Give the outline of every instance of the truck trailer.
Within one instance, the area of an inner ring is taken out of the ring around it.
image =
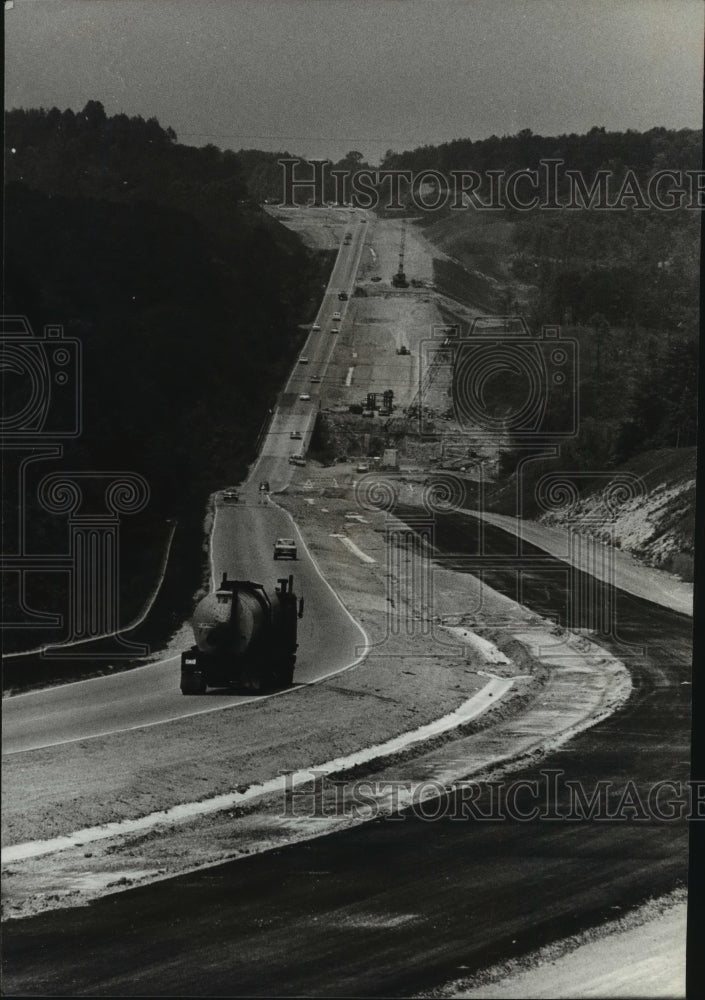
[[[209,687],[230,687],[245,691],[260,691],[284,687],[292,684],[296,657],[298,619],[303,616],[303,598],[298,599],[293,590],[293,575],[278,579],[274,591],[269,593],[263,585],[249,581],[229,580],[226,572],[217,591],[206,596],[196,607],[192,620],[195,645],[181,655],[181,692],[185,695],[203,695]]]

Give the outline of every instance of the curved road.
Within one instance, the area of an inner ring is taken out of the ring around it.
[[[242,488],[240,503],[225,505],[219,500],[211,543],[211,557],[216,582],[225,571],[229,576],[273,585],[278,577],[294,573],[296,591],[305,598],[306,610],[299,629],[299,648],[294,684],[311,683],[358,661],[365,649],[366,637],[328,586],[300,541],[297,562],[273,561],[273,540],[298,534],[290,518],[270,500],[260,503],[259,482],[267,480],[273,492],[287,487],[294,469],[288,458],[307,449],[319,406],[320,384],[310,382],[313,375],[323,378],[337,338],[329,331],[339,326],[332,316],[341,311],[343,320],[347,303],[338,300],[340,290],[351,296],[367,230],[366,217],[345,212],[346,221],[340,232],[351,232],[350,245],[342,243],[316,320],[320,330],[312,330],[301,353],[309,363],[296,363],[274,412],[260,454]],[[10,754],[164,722],[253,701],[253,697],[213,691],[206,698],[181,696],[179,689],[180,660],[178,656],[126,672],[58,686],[5,699],[3,703],[3,754]],[[291,431],[301,431],[302,441],[290,439]],[[298,398],[308,393],[308,402]]]
[[[568,821],[565,779],[537,800],[550,817],[529,822],[461,817],[457,797],[448,797],[442,818],[427,823],[406,813],[403,820],[381,820],[348,831],[105,898],[88,907],[48,914],[8,924],[5,935],[5,990],[16,995],[407,996],[599,923],[686,880],[688,830],[685,822],[636,818]],[[589,798],[599,780],[612,783],[607,796],[612,813],[631,781],[644,802],[655,781],[686,781],[689,769],[691,649],[691,619],[621,592],[617,596],[620,633],[627,642],[647,644],[647,656],[629,663],[635,690],[624,708],[545,758],[541,765],[580,782]],[[527,606],[560,614],[565,603],[564,576],[556,560],[556,572],[527,583],[524,596]],[[471,549],[474,525],[455,515],[440,519],[439,542],[451,564]],[[493,553],[512,553],[515,538],[491,526],[484,536]],[[517,808],[527,813],[537,802],[527,788],[517,796]],[[475,803],[480,815],[493,815],[487,791]],[[490,582],[507,591],[515,582],[498,574]],[[511,777],[537,779],[536,767]]]

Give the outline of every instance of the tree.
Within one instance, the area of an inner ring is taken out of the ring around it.
[[[90,128],[99,128],[105,125],[106,120],[106,116],[104,108],[101,102],[93,100],[89,100],[80,114]]]

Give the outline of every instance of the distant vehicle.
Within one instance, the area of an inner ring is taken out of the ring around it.
[[[299,364],[308,364],[309,360],[308,357],[302,356],[299,360]]]
[[[348,299],[348,295],[345,291],[341,291],[338,296],[339,300],[343,301],[347,301]]]
[[[359,462],[356,467],[356,473],[365,473],[369,472],[369,465],[363,462]]]
[[[285,558],[297,559],[297,548],[295,540],[290,538],[280,538],[275,541],[273,556],[274,559]]]
[[[295,440],[300,440],[302,439],[302,435],[300,431],[296,430],[290,432],[290,439]]]
[[[300,401],[309,401],[311,400],[311,396],[307,393],[304,393],[299,396]]]
[[[398,355],[402,355],[405,356],[410,355],[410,351],[409,350],[406,346],[402,345],[396,352]]]
[[[306,461],[303,456],[295,455],[291,455],[288,460],[290,464],[297,466],[306,466]]]
[[[222,496],[224,500],[239,501],[239,491],[233,489],[223,491]]]
[[[333,321],[340,321],[341,319],[341,312],[337,311],[333,313],[333,318],[332,316]]]
[[[317,375],[315,375],[310,378],[311,383],[315,383],[316,384],[321,383],[321,377]]]
[[[321,330],[319,329],[321,329],[320,325],[316,321],[312,326],[312,331],[316,332]]]
[[[373,276],[372,276],[370,280],[373,282],[378,282],[382,281],[381,276],[375,275]]]
[[[332,327],[330,331],[331,334],[335,335],[339,334],[340,330],[336,327]]]

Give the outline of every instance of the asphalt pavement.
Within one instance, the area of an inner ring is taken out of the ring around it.
[[[309,359],[305,366],[296,362],[272,418],[258,457],[241,489],[241,500],[232,504],[216,499],[216,517],[211,546],[215,583],[222,573],[274,586],[278,577],[294,573],[296,591],[305,598],[305,612],[299,628],[299,648],[294,684],[311,683],[358,661],[367,639],[318,572],[302,541],[296,563],[273,560],[273,543],[277,537],[299,536],[290,518],[275,505],[275,492],[288,486],[294,467],[289,462],[290,455],[306,452],[319,406],[321,384],[310,383],[312,373],[324,379],[336,336],[329,331],[340,326],[332,317],[338,311],[343,319],[349,302],[338,299],[341,291],[351,296],[367,229],[364,213],[345,211],[339,232],[352,234],[350,244],[342,243],[314,325],[300,354]],[[3,700],[2,753],[11,754],[155,724],[206,712],[231,708],[253,700],[253,696],[215,690],[204,696],[182,696],[179,689],[180,660],[178,656],[124,672],[22,694]],[[261,496],[258,485],[268,481],[272,496]],[[291,431],[301,431],[302,440],[291,440]],[[305,393],[312,398],[302,401],[299,397]]]

